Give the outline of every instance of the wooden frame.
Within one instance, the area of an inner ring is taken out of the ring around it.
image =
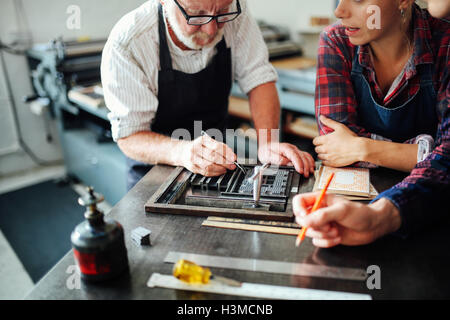
[[[174,203],[180,196],[185,196],[187,187],[182,185],[178,196],[169,203],[159,203],[158,201],[176,181],[179,176],[186,170],[182,167],[176,167],[167,178],[165,182],[161,185],[149,200],[145,203],[145,211],[148,213],[157,213],[176,214],[200,216],[214,216],[234,218],[240,218],[266,220],[289,222],[294,222],[294,217],[292,207],[292,199],[296,194],[299,188],[299,184],[302,178],[292,167],[284,167],[294,170],[294,176],[291,186],[291,191],[287,203],[285,212],[275,211],[265,211],[256,209],[248,208],[235,209],[231,208],[207,207],[203,206],[180,204]]]

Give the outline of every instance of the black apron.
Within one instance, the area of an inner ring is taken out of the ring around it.
[[[218,129],[223,133],[226,127],[228,112],[228,103],[232,82],[231,50],[227,48],[224,37],[216,47],[217,53],[206,68],[195,74],[188,74],[172,69],[172,61],[166,37],[166,30],[162,7],[160,3],[159,12],[160,68],[158,79],[158,108],[151,126],[151,131],[170,136],[176,129],[186,129],[192,141],[200,134],[199,130],[194,131],[194,121],[201,121],[201,130]],[[127,184],[129,190],[151,169],[150,165],[127,158],[128,174]]]

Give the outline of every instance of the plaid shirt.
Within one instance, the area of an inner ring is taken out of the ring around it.
[[[449,103],[450,93],[449,78],[450,34],[449,21],[436,19],[430,16],[428,12],[415,5],[413,21],[414,25],[414,54],[406,65],[403,77],[391,93],[386,98],[377,82],[374,68],[371,61],[368,45],[361,46],[358,58],[363,68],[363,73],[371,88],[374,99],[386,108],[393,108],[406,102],[419,90],[420,82],[415,66],[425,63],[432,63],[434,67],[433,82],[437,97],[436,111],[439,123],[435,139],[435,149],[425,160],[418,163],[407,178],[390,189],[380,194],[374,201],[382,197],[388,198],[399,208],[402,218],[402,226],[397,233],[404,236],[423,225],[450,213],[450,206],[444,196],[450,196],[450,113]],[[344,28],[339,22],[323,30],[320,38],[316,87],[316,118],[322,115],[343,123],[360,136],[371,138],[377,136],[357,125],[357,104],[351,80],[352,61],[356,53],[356,48],[349,40]],[[324,126],[318,121],[320,135],[332,132],[330,128]],[[430,211],[431,204],[442,205],[441,209]]]

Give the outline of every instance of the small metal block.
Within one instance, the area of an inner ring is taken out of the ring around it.
[[[152,231],[142,227],[135,228],[137,229],[132,230],[131,235],[132,240],[138,245],[151,245],[151,240],[150,238],[151,232]]]

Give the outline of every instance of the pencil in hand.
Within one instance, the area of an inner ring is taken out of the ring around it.
[[[319,196],[316,200],[310,212],[311,213],[317,210],[318,209],[325,194],[334,176],[334,172],[332,173],[331,173],[327,180],[325,187],[322,190]],[[308,227],[303,227],[296,239],[296,247],[298,247],[304,239],[307,228]]]

